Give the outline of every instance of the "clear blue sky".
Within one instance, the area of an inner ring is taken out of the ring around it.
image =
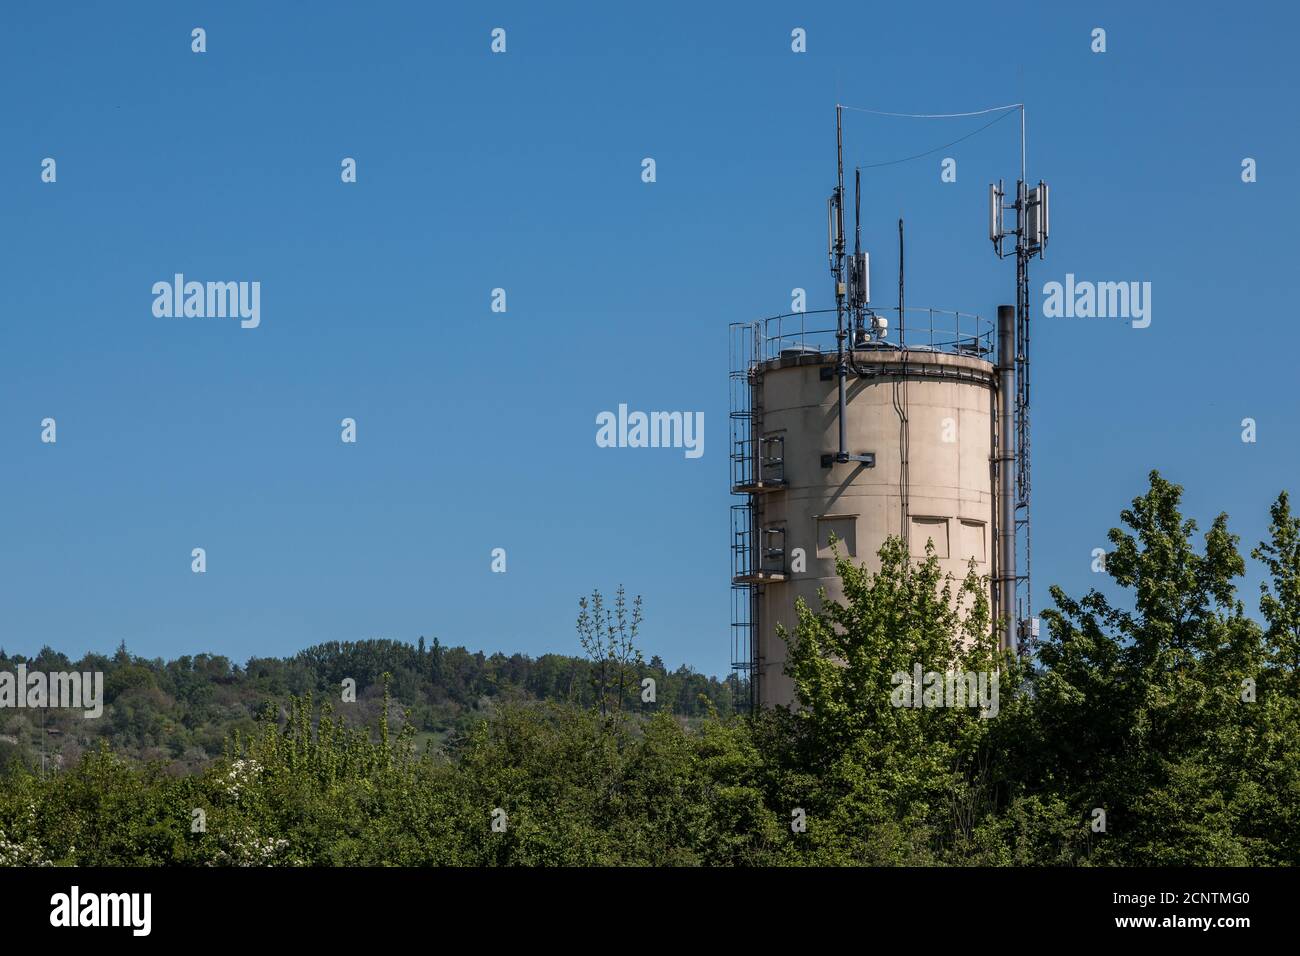
[[[1024,100],[1028,105],[1030,179],[1053,184],[1053,244],[1032,273],[1036,310],[1046,280],[1151,281],[1152,326],[1097,319],[1038,319],[1034,339],[1035,589],[1091,587],[1090,555],[1154,466],[1187,486],[1189,511],[1203,521],[1226,509],[1248,548],[1266,528],[1268,502],[1296,478],[1300,444],[1295,299],[1296,9],[1120,4],[869,4],[449,4],[380,2],[366,4],[168,3],[9,5],[0,31],[3,320],[0,345],[0,643],[11,652],[110,650],[123,638],[136,654],[282,655],[321,640],[424,636],[488,651],[575,652],[576,598],[594,587],[645,595],[645,651],[716,674],[728,670],[727,322],[787,311],[793,286],[809,289],[811,309],[830,305],[823,203],[833,184],[835,102],[903,112],[957,112]],[[864,210],[879,291],[892,285],[896,217],[908,220],[908,303],[988,313],[1013,295],[1013,264],[995,260],[985,238],[985,184],[1018,171],[1013,119],[944,152],[868,174]],[[261,326],[153,317],[151,285],[179,271],[194,279],[261,281]],[[706,454],[596,448],[595,415],[618,407],[705,412]],[[985,120],[899,121],[852,115],[845,133],[850,162],[881,162],[954,140]],[[358,444],[339,442],[341,418],[358,419]],[[40,444],[40,421],[57,418],[58,445]],[[488,52],[492,27],[507,29],[507,54]],[[342,157],[358,160],[358,184],[340,183]],[[207,548],[208,573],[190,573],[191,548]],[[508,573],[490,573],[491,548],[507,548]],[[943,156],[958,159],[958,182],[939,182]],[[1242,444],[1240,419],[1257,419],[1259,442]],[[190,52],[192,27],[207,29],[208,53]],[[1241,183],[1242,157],[1258,160],[1258,183]],[[508,313],[489,311],[492,288],[507,289]],[[808,53],[790,52],[792,28],[807,29]],[[57,159],[57,184],[40,182],[42,158]],[[1090,31],[1107,29],[1107,53],[1090,53]],[[645,156],[657,160],[657,183],[640,181]]]

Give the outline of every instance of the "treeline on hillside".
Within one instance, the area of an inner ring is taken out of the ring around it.
[[[1027,659],[998,652],[983,579],[945,579],[933,554],[918,562],[896,538],[884,543],[878,573],[840,559],[845,601],[800,608],[788,666],[802,706],[753,715],[682,720],[663,705],[631,706],[625,693],[640,663],[633,640],[640,607],[584,605],[579,629],[596,687],[585,704],[508,700],[435,746],[423,746],[399,699],[382,699],[373,728],[342,725],[336,703],[289,696],[268,709],[256,731],[231,734],[222,758],[201,773],[178,776],[122,759],[106,747],[66,770],[45,775],[12,769],[0,787],[0,864],[391,865],[1300,865],[1300,524],[1284,494],[1273,504],[1268,538],[1251,551],[1268,572],[1252,619],[1236,589],[1246,560],[1223,514],[1202,534],[1180,511],[1181,489],[1152,472],[1149,489],[1123,511],[1104,565],[1123,601],[1093,591],[1075,598],[1054,587],[1045,636]],[[976,701],[956,696],[956,687],[979,688]]]
[[[76,710],[0,708],[0,767],[68,768],[104,740],[117,755],[145,761],[165,761],[171,773],[193,772],[220,755],[232,733],[251,734],[266,704],[284,705],[290,696],[311,693],[319,700],[341,701],[343,680],[355,681],[356,702],[337,711],[349,726],[374,726],[382,710],[383,674],[390,675],[390,692],[420,734],[438,740],[464,731],[503,701],[571,701],[580,707],[593,705],[599,692],[598,661],[553,653],[537,657],[474,652],[421,639],[415,645],[387,639],[324,643],[306,649],[289,658],[253,658],[241,666],[222,656],[203,654],[166,661],[132,656],[123,644],[112,657],[91,653],[75,661],[47,647],[32,658],[0,652],[0,671],[16,672],[25,663],[29,672],[101,672],[104,676],[104,714],[89,720]],[[724,715],[732,713],[738,685],[742,700],[747,700],[747,683],[712,678],[682,666],[671,672],[657,655],[648,662],[636,661],[637,694],[627,688],[627,707],[640,708],[639,680],[654,678],[658,705],[686,718],[698,718],[711,706]]]

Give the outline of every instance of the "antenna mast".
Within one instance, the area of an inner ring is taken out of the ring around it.
[[[1030,308],[1028,266],[1035,254],[1043,259],[1049,235],[1049,189],[1042,180],[1032,189],[1028,187],[1025,162],[1025,109],[1021,103],[1021,169],[1013,204],[1005,204],[1003,184],[990,185],[990,238],[1000,259],[1012,254],[1016,257],[1015,331],[1011,341],[998,343],[1006,356],[1014,356],[1014,384],[998,400],[1013,403],[1011,434],[1000,434],[999,481],[1002,496],[1015,502],[1010,511],[1012,528],[1004,530],[1006,544],[999,551],[999,615],[1007,618],[1002,638],[1003,647],[1014,651],[1027,646],[1037,637],[1035,621],[1032,617],[1030,570],[1030,510],[1031,488],[1030,447]],[[1015,228],[1011,232],[1004,229],[1004,212],[1010,209],[1015,211]],[[1004,250],[1004,238],[1015,236],[1014,250]],[[1007,473],[1014,449],[1014,477]],[[1016,560],[1017,551],[1024,556],[1022,563]],[[1008,328],[1000,337],[1011,336]]]
[[[844,196],[842,122],[842,105],[836,104],[837,186],[828,203],[828,237],[830,264],[835,286],[837,321],[837,354],[836,373],[838,381],[838,450],[834,460],[838,463],[856,462],[874,464],[874,456],[867,454],[850,454],[847,448],[847,382],[849,357],[844,348],[848,332],[846,318],[846,303],[856,319],[855,326],[861,328],[861,313],[869,298],[869,279],[866,256],[860,252],[860,173],[856,187],[858,221],[854,223],[857,231],[855,251],[849,261],[848,282],[845,276]]]

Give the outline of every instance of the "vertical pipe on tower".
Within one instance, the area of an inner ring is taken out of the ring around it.
[[[1015,307],[1001,304],[997,309],[998,323],[998,373],[999,377],[998,416],[998,524],[997,579],[998,613],[1004,618],[1001,647],[1014,653],[1017,647],[1015,600],[1016,578],[1014,472],[1014,437],[1013,420],[1015,385]]]
[[[843,276],[844,236],[844,218],[843,203],[844,197],[842,135],[842,108],[837,103],[836,110],[837,165],[837,184],[835,192],[835,239],[832,270],[834,274],[837,314],[837,353],[838,409],[839,425],[837,462],[844,463],[848,462],[846,412],[847,404],[846,383],[848,372],[844,346],[846,335],[844,310],[846,289]]]

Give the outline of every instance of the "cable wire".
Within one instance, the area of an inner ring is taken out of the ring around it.
[[[1023,109],[1024,103],[1015,103],[971,112],[936,114],[923,114],[880,111],[839,104],[840,108],[854,111],[883,116],[903,118],[957,118],[988,114],[988,113],[1006,110]]]
[[[948,148],[974,136],[1013,114],[1009,112],[1003,112],[1000,116],[958,139],[918,154],[898,159],[878,163],[858,165],[855,169],[870,169],[893,165],[925,157],[934,153]],[[954,116],[975,115],[979,114],[949,114]],[[909,116],[914,114],[880,114],[884,115],[898,115]],[[993,110],[980,111],[986,113]]]

